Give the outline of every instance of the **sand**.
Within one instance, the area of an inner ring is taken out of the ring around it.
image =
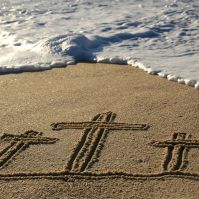
[[[198,198],[199,190],[199,92],[193,88],[175,83],[159,77],[149,75],[138,69],[122,65],[93,64],[81,63],[73,66],[41,72],[1,75],[0,80],[0,134],[1,138],[0,145],[0,198],[83,198]]]

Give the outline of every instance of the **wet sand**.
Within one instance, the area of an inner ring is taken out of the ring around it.
[[[0,118],[1,122],[0,133],[1,138],[0,145],[0,198],[197,198],[199,193],[199,108],[199,92],[193,88],[175,83],[159,77],[149,75],[138,69],[122,65],[93,64],[81,63],[74,66],[41,72],[2,75],[0,79]]]

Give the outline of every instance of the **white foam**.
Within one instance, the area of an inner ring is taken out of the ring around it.
[[[186,85],[190,86],[195,87],[195,86],[197,82],[196,80],[192,80],[186,79],[184,80]]]
[[[81,61],[110,63],[119,64],[128,64],[132,66],[140,68],[150,74],[161,76],[169,80],[192,86],[198,89],[199,75],[199,66],[197,61],[199,53],[199,22],[198,18],[199,8],[199,2],[195,0],[190,1],[180,0],[173,2],[173,0],[150,1],[146,0],[133,1],[129,0],[119,1],[115,0],[111,1],[99,0],[94,1],[84,0],[65,1],[63,0],[57,1],[37,0],[33,1],[29,0],[17,0],[13,2],[0,0],[1,5],[0,16],[0,73],[11,73],[27,71],[45,70],[56,67],[61,67]]]
[[[198,82],[195,84],[195,88],[198,89],[199,89],[199,82]]]

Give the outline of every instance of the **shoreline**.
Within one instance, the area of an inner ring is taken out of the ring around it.
[[[73,67],[77,65],[78,64],[84,63],[91,64],[107,64],[122,65],[129,66],[141,69],[142,70],[148,74],[152,75],[156,75],[169,81],[171,81],[188,86],[195,88],[197,90],[199,90],[199,81],[192,79],[186,79],[182,77],[167,73],[165,73],[160,70],[153,70],[149,67],[147,67],[143,64],[140,62],[139,62],[132,60],[123,60],[118,59],[116,63],[115,59],[109,59],[103,58],[105,59],[97,58],[97,61],[88,61],[90,62],[84,61],[78,61],[74,63],[73,62],[66,65],[64,64],[59,65],[59,63],[54,65],[43,68],[32,67],[27,67],[27,69],[26,69],[23,67],[22,66],[23,70],[19,70],[22,68],[18,67],[14,69],[16,71],[13,71],[13,68],[8,69],[10,70],[4,68],[0,68],[0,75],[18,74],[26,72],[41,72],[58,68],[62,68]]]

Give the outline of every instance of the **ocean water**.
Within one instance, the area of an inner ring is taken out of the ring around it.
[[[151,74],[156,74],[177,82],[184,83],[199,89],[199,1],[197,0],[99,0],[13,0],[0,0],[0,73],[13,73],[27,71],[43,70],[55,67],[63,67],[79,61],[100,62],[110,63],[127,64],[141,68]]]

